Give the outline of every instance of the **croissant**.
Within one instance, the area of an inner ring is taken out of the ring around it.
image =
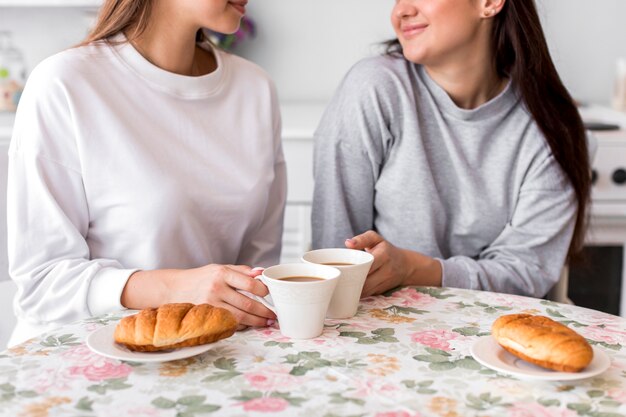
[[[200,345],[213,342],[231,336],[236,330],[238,323],[232,313],[225,309],[212,306],[208,304],[175,303],[163,305],[157,308],[151,308],[145,309],[134,315],[128,316],[122,319],[115,328],[114,337],[115,341],[134,351],[148,352]]]
[[[503,348],[514,355],[534,364],[553,370],[569,372],[578,372],[585,368],[591,361],[593,357],[593,351],[586,339],[572,329],[545,316],[537,316],[526,314],[512,314],[499,317],[492,325],[492,335]]]

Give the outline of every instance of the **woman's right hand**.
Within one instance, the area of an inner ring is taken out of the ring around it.
[[[211,264],[202,267],[184,270],[166,270],[138,271],[131,275],[123,291],[121,299],[123,305],[128,308],[139,309],[151,307],[157,307],[161,304],[187,302],[198,304],[207,303],[217,307],[225,308],[232,312],[241,325],[261,327],[271,325],[276,318],[275,314],[261,303],[250,298],[237,291],[242,290],[264,298],[268,293],[267,287],[260,281],[254,278],[262,272],[257,269],[253,269],[247,266],[221,265]]]

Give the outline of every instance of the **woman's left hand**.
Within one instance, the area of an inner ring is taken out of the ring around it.
[[[362,291],[362,297],[383,293],[388,290],[403,285],[418,285],[441,286],[441,266],[438,261],[420,253],[395,247],[376,232],[370,230],[362,234],[346,240],[345,244],[347,248],[360,250],[364,250],[374,256],[374,260]]]

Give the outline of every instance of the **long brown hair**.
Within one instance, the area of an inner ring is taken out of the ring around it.
[[[132,40],[139,36],[144,32],[148,25],[153,6],[153,0],[105,0],[100,9],[97,20],[93,28],[88,35],[78,46],[82,46],[96,41],[105,40],[121,32],[126,34],[128,40]]]
[[[576,194],[578,208],[574,232],[568,255],[569,259],[580,252],[584,243],[591,186],[590,165],[584,126],[574,101],[560,79],[550,55],[534,0],[506,0],[503,8],[493,19],[492,47],[494,52],[494,64],[500,76],[509,78],[520,94],[525,105],[547,141],[554,157],[568,178]],[[397,39],[385,43],[387,54],[401,55],[402,49]]]

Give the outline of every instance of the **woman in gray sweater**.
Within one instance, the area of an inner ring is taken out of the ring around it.
[[[397,0],[390,17],[398,39],[389,43],[387,54],[358,62],[346,76],[323,117],[315,137],[315,187],[312,222],[314,247],[344,246],[370,251],[376,258],[363,290],[363,296],[381,293],[399,285],[425,285],[459,287],[540,296],[544,296],[557,281],[565,259],[581,248],[590,189],[589,160],[582,121],[552,62],[533,0]]]

